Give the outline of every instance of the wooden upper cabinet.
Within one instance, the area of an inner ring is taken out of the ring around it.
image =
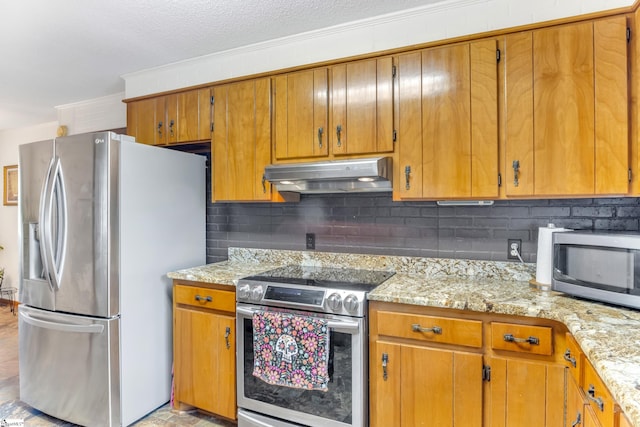
[[[329,151],[328,134],[328,80],[326,67],[277,76],[273,79],[274,83],[274,121],[275,155],[276,159],[289,159],[310,157],[327,156]]]
[[[394,197],[401,199],[417,198],[432,199],[498,197],[498,89],[497,40],[482,40],[474,42],[434,48],[398,56],[398,133],[398,166]]]
[[[209,140],[211,136],[211,88],[203,88],[172,94],[159,96],[131,102],[127,106],[127,133],[135,137],[137,142],[153,145],[161,145]]]
[[[158,145],[160,141],[158,136],[156,127],[158,122],[156,118],[156,108],[157,98],[149,98],[138,101],[130,102],[127,106],[127,133],[135,137],[137,142],[152,145]]]
[[[332,153],[338,155],[377,153],[392,152],[394,148],[393,103],[393,66],[392,57],[383,57],[331,66],[331,129]]]
[[[275,158],[279,160],[348,155],[384,153],[392,152],[394,148],[393,109],[393,67],[392,56],[346,63],[333,66],[290,73],[274,77],[274,122]]]
[[[270,109],[271,91],[269,78],[262,78],[214,87],[214,130],[212,134],[212,150],[213,164],[212,179],[212,201],[269,201],[271,197],[270,183],[264,180],[264,168],[271,162],[271,130]]]
[[[530,32],[514,34],[506,37],[505,146],[505,179],[507,196],[560,196],[606,194],[624,194],[628,193],[629,144],[626,19],[623,15],[610,18],[551,27]]]

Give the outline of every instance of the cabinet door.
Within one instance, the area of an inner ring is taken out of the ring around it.
[[[627,110],[626,21],[624,17],[615,17],[610,19],[552,27],[533,32],[534,142],[535,195],[623,194],[628,191],[628,135]]]
[[[339,155],[346,154],[357,154],[391,152],[393,148],[393,70],[392,57],[379,58],[337,65],[331,68],[331,134],[333,154]]]
[[[385,427],[396,425],[401,415],[401,396],[400,392],[401,378],[401,354],[400,345],[379,341],[375,341],[371,343],[370,356],[370,427]]]
[[[564,410],[565,370],[564,366],[529,360],[492,357],[490,361],[491,371],[489,417],[491,427],[526,426],[531,427],[562,426],[564,421]]]
[[[275,153],[277,159],[287,159],[322,156],[327,156],[329,147],[327,131],[328,113],[328,92],[327,69],[321,68],[278,76],[274,78],[275,92],[274,100],[275,108],[274,114],[275,130]]]
[[[399,199],[414,198],[436,199],[459,198],[477,198],[498,197],[498,88],[496,50],[497,40],[483,40],[476,42],[423,50],[419,62],[416,53],[400,55],[398,59],[399,123],[398,154],[400,170],[396,173],[397,188]]]
[[[567,374],[566,415],[566,419],[564,424],[565,426],[582,427],[584,426],[584,417],[585,401],[580,387],[571,374]]]
[[[170,133],[172,136],[170,143],[180,143],[198,140],[199,124],[199,93],[197,89],[192,91],[182,92],[176,95],[177,100],[176,105],[176,111],[175,116],[169,116]],[[171,120],[176,122],[171,127]],[[173,129],[173,135],[171,132]]]
[[[235,345],[234,320],[232,316],[223,316],[210,312],[176,308],[174,312],[175,365],[174,372],[176,402],[190,405],[232,419],[236,418],[235,385]]]
[[[626,37],[627,23],[623,15],[594,22],[594,62],[595,84],[595,194],[626,194],[629,190],[629,122],[628,73],[627,69],[628,57]]]
[[[271,200],[271,191],[269,183],[264,180],[264,169],[271,161],[270,91],[270,82],[268,78],[247,81],[214,87],[214,131],[212,135],[212,148],[214,167],[212,175],[213,201],[246,201]]]
[[[403,345],[401,352],[401,403],[401,426],[482,426],[482,355],[407,345]]]
[[[159,136],[162,132],[162,129],[158,127],[159,121],[156,117],[157,110],[156,106],[157,102],[157,98],[149,98],[129,103],[127,107],[128,111],[127,116],[127,130],[128,134],[135,137],[137,142],[150,145],[157,145],[159,142]]]
[[[423,198],[471,197],[471,176],[470,109],[470,61],[468,43],[451,46],[429,49],[423,52],[422,61],[422,74],[423,178]]]
[[[401,199],[422,198],[423,151],[422,138],[422,62],[421,51],[404,54],[399,56],[397,73],[398,85],[398,159],[394,182],[394,198]]]
[[[506,196],[530,196],[534,194],[534,179],[533,82],[533,36],[531,32],[523,32],[507,35],[505,39],[505,94],[504,98],[505,130],[505,164],[504,179]]]

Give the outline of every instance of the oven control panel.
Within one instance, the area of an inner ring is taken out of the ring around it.
[[[364,316],[366,307],[364,294],[348,290],[293,286],[283,284],[261,283],[248,281],[244,282],[240,281],[237,286],[236,295],[237,301],[258,304],[268,306],[276,306],[297,308],[334,314],[340,314],[352,316]]]

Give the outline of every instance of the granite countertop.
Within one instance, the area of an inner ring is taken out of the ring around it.
[[[640,311],[611,306],[572,298],[556,292],[538,290],[528,285],[536,265],[497,262],[384,256],[230,248],[228,261],[168,273],[169,278],[233,285],[242,277],[290,264],[385,270],[396,271],[394,275],[369,294],[370,300],[502,314],[542,318],[562,322],[574,336],[587,357],[633,425],[640,427]]]

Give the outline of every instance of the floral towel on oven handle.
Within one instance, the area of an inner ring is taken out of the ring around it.
[[[328,321],[322,318],[299,315],[283,312],[259,310],[252,315],[253,329],[254,364],[253,375],[269,384],[303,389],[327,391],[329,379],[328,369],[329,349],[329,332]]]

